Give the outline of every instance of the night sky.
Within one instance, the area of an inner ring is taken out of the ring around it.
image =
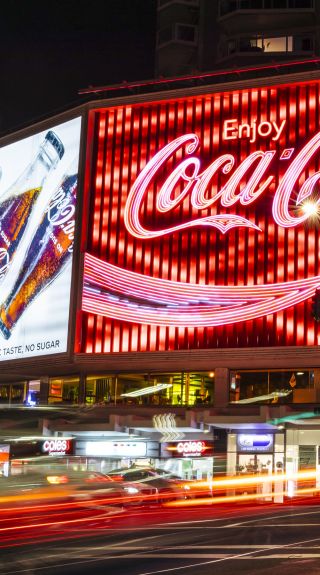
[[[0,64],[1,80],[0,107],[0,136],[45,117],[84,102],[84,96],[78,95],[78,90],[90,86],[103,86],[125,81],[151,79],[154,75],[154,58],[156,11],[156,0],[42,0],[10,0],[1,4],[0,35]]]

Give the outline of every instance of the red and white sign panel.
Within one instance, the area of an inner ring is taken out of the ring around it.
[[[76,351],[89,352],[146,351],[246,346],[295,345],[319,345],[319,327],[312,317],[310,300],[320,283],[319,248],[319,222],[320,136],[319,117],[320,95],[318,81],[274,87],[250,89],[94,110],[94,142],[96,153],[90,183],[87,177],[92,207],[84,270],[82,348]]]
[[[177,458],[181,458],[206,457],[213,456],[213,442],[200,440],[184,440],[177,442],[171,442],[165,443],[161,445],[161,455],[171,457]]]
[[[60,438],[58,439],[54,438],[50,438],[45,440],[42,444],[42,452],[47,455],[69,455],[73,454],[73,440],[69,439]]]

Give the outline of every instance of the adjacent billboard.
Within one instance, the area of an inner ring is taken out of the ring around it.
[[[0,183],[0,361],[66,352],[67,348],[72,256],[75,227],[81,118],[77,117],[1,148],[0,153],[1,178]]]
[[[290,345],[320,345],[320,330],[311,313],[311,299],[320,283],[319,191],[320,167],[320,85],[318,81],[209,93],[196,94],[184,91],[181,97],[158,101],[124,105],[92,111],[94,162],[90,179],[91,213],[84,268],[82,342],[77,351],[96,353]]]

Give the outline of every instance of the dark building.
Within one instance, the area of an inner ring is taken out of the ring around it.
[[[309,58],[320,55],[320,4],[318,0],[158,0],[157,19],[156,74],[163,77],[184,75],[208,71],[218,68],[227,68],[237,66],[260,65],[282,61]]]

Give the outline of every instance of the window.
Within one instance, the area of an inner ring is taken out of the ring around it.
[[[303,10],[314,9],[314,0],[220,0],[220,16],[223,16],[229,13],[239,10]]]
[[[111,376],[96,375],[98,376],[88,376],[86,379],[86,385],[85,402],[88,404],[98,403],[108,405],[106,404],[114,403],[114,398],[116,383],[116,378]]]
[[[199,0],[158,0],[158,9],[160,9],[168,5],[177,3],[184,4],[199,6]]]
[[[288,0],[288,8],[293,9],[313,9],[314,7],[314,0]]]
[[[314,372],[307,370],[295,371],[291,370],[271,371],[239,371],[231,373],[230,386],[230,402],[236,404],[287,403],[306,403],[313,401],[314,381]]]
[[[144,373],[124,373],[111,375],[87,376],[86,381],[86,403],[91,404],[100,403],[117,405],[128,404],[146,406],[166,406],[170,405],[181,406],[190,405],[199,406],[204,404],[209,405],[213,404],[214,382],[214,371],[208,372]]]
[[[173,38],[173,31],[171,26],[168,26],[168,27],[161,29],[158,33],[157,42],[159,46],[167,43],[171,42]]]
[[[148,476],[149,476],[147,471],[142,471],[138,470],[133,472],[125,474],[123,476],[124,481],[140,481],[148,478]]]
[[[4,384],[0,384],[0,403],[5,403],[22,404],[25,399],[26,388],[26,384],[21,382],[21,383]]]
[[[49,380],[49,392],[48,403],[62,403],[77,404],[79,400],[79,377],[68,377],[66,378],[53,378]]]
[[[229,39],[227,44],[221,45],[220,54],[221,52],[221,57],[229,56],[238,52],[253,53],[259,52],[262,53],[282,53],[305,52],[312,52],[314,47],[314,40],[312,36],[306,36],[302,37],[298,36],[268,37],[257,36],[255,37],[246,37],[238,39]]]
[[[267,38],[263,38],[257,39],[257,45],[262,51],[267,52],[283,52],[292,51],[292,37],[290,39],[291,49],[288,51],[287,44],[287,37],[283,37]]]
[[[261,9],[264,7],[263,4],[263,0],[240,0],[239,5],[239,9],[244,10]]]
[[[176,24],[176,28],[175,39],[179,41],[191,43],[195,43],[197,39],[197,33],[196,35],[197,30],[196,26],[181,24]]]
[[[238,43],[238,51],[241,52],[263,52],[262,41],[260,38],[260,40],[256,38],[241,38]]]
[[[312,37],[300,37],[298,36],[293,38],[293,50],[296,52],[312,52],[314,48],[314,42]]]
[[[269,37],[267,38],[258,36],[254,38],[243,38],[239,40],[239,52],[287,52],[290,46],[289,51],[292,51],[292,36],[289,40],[286,36],[282,37]]]
[[[237,0],[222,0],[220,3],[219,10],[220,12],[220,16],[223,16],[227,14],[236,10],[237,10]]]

